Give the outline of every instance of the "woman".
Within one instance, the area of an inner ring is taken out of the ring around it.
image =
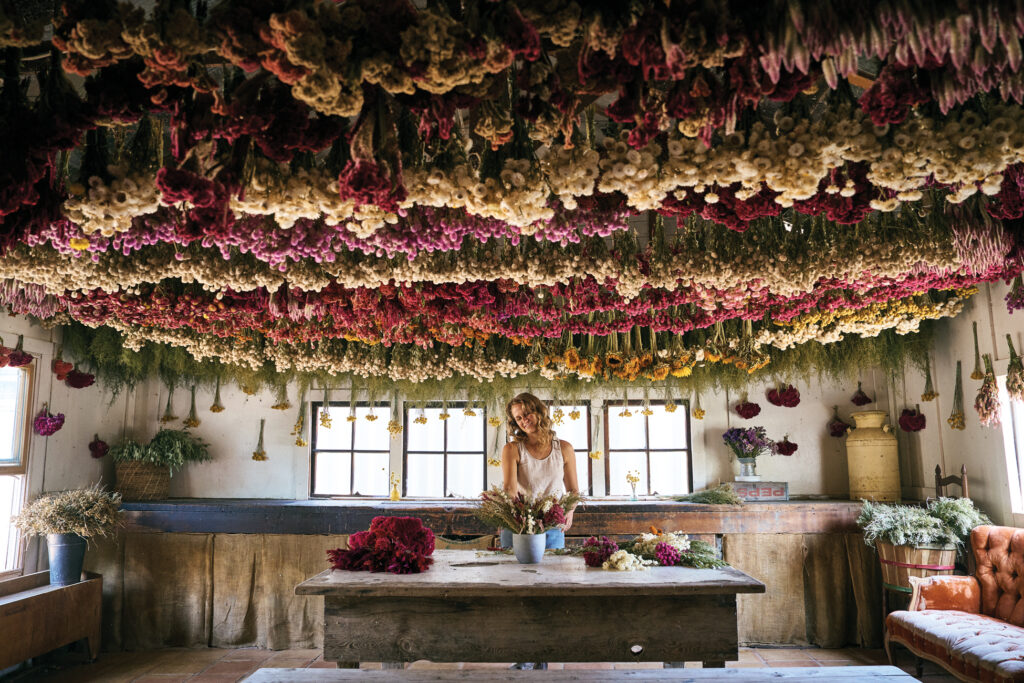
[[[520,393],[507,403],[506,412],[509,433],[514,440],[505,445],[502,452],[503,487],[508,495],[514,497],[520,493],[535,498],[550,495],[562,496],[568,491],[578,492],[575,452],[569,442],[557,439],[549,419],[547,406],[531,393]],[[552,548],[564,548],[564,530],[550,530],[545,547]],[[571,528],[573,519],[573,510],[567,510],[565,529]],[[509,533],[507,545],[511,545],[511,537]],[[506,545],[504,537],[501,545]]]

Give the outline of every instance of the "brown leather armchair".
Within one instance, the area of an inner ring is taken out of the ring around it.
[[[936,662],[961,679],[1001,683],[1005,681],[1024,681],[1024,529],[995,526],[979,526],[972,531],[971,544],[976,564],[974,576],[936,576],[920,579],[912,578],[913,592],[908,610],[892,612],[886,619],[885,645],[887,654],[892,663],[892,643],[899,643],[920,657]]]

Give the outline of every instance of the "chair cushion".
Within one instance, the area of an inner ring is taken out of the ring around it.
[[[1000,683],[1004,681],[1024,681],[1024,628],[987,616],[952,610],[923,610],[919,611],[897,611],[887,615],[886,626],[890,637],[940,661],[952,671],[959,673],[970,679]]]
[[[982,597],[982,613],[1008,622],[1017,626],[1024,626],[1024,529],[996,526],[979,526],[972,531],[971,542],[977,565],[975,575],[981,587]]]

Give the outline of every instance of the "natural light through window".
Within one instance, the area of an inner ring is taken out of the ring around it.
[[[31,375],[29,369],[7,367],[0,369],[0,574],[19,570],[21,566],[20,535],[11,524],[11,518],[19,512],[24,501],[25,475],[27,464],[27,427],[26,412]]]
[[[1000,407],[1001,413],[1000,417],[1003,433],[1005,458],[1008,476],[1012,512],[1016,514],[1024,514],[1024,406],[1011,400],[1006,389],[1005,376],[998,376],[997,381],[999,389]]]
[[[444,406],[430,404],[422,407],[407,407],[405,420],[404,495],[411,497],[477,497],[485,488],[486,415],[484,409],[478,405],[467,412],[465,403],[450,403]]]
[[[322,418],[322,403],[314,401],[312,409],[312,496],[387,496],[389,492],[389,461],[391,436],[387,428],[390,412],[389,404],[361,405],[350,408],[349,404],[332,402],[329,409],[329,427],[325,427]]]
[[[688,425],[688,409],[683,403],[673,412],[666,412],[664,403],[651,401],[648,415],[644,415],[644,407],[640,404],[609,403],[606,407],[607,424],[606,435],[607,449],[606,468],[608,495],[630,495],[632,491],[627,476],[631,471],[638,475],[636,494],[641,495],[690,493],[692,477]]]
[[[558,439],[568,441],[574,448],[576,459],[578,484],[582,493],[586,495],[593,495],[592,484],[593,480],[589,455],[591,448],[591,418],[589,404],[550,404],[549,413],[553,420],[553,427]],[[561,416],[556,412],[561,410]]]

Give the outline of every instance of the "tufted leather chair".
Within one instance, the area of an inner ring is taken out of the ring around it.
[[[887,616],[885,643],[887,653],[892,663],[891,642],[902,644],[917,655],[940,664],[961,679],[1001,683],[1005,681],[1024,681],[1024,529],[996,526],[979,526],[972,531],[971,541],[976,567],[974,576],[936,576],[920,579],[911,578],[913,592],[908,610],[894,612]]]

